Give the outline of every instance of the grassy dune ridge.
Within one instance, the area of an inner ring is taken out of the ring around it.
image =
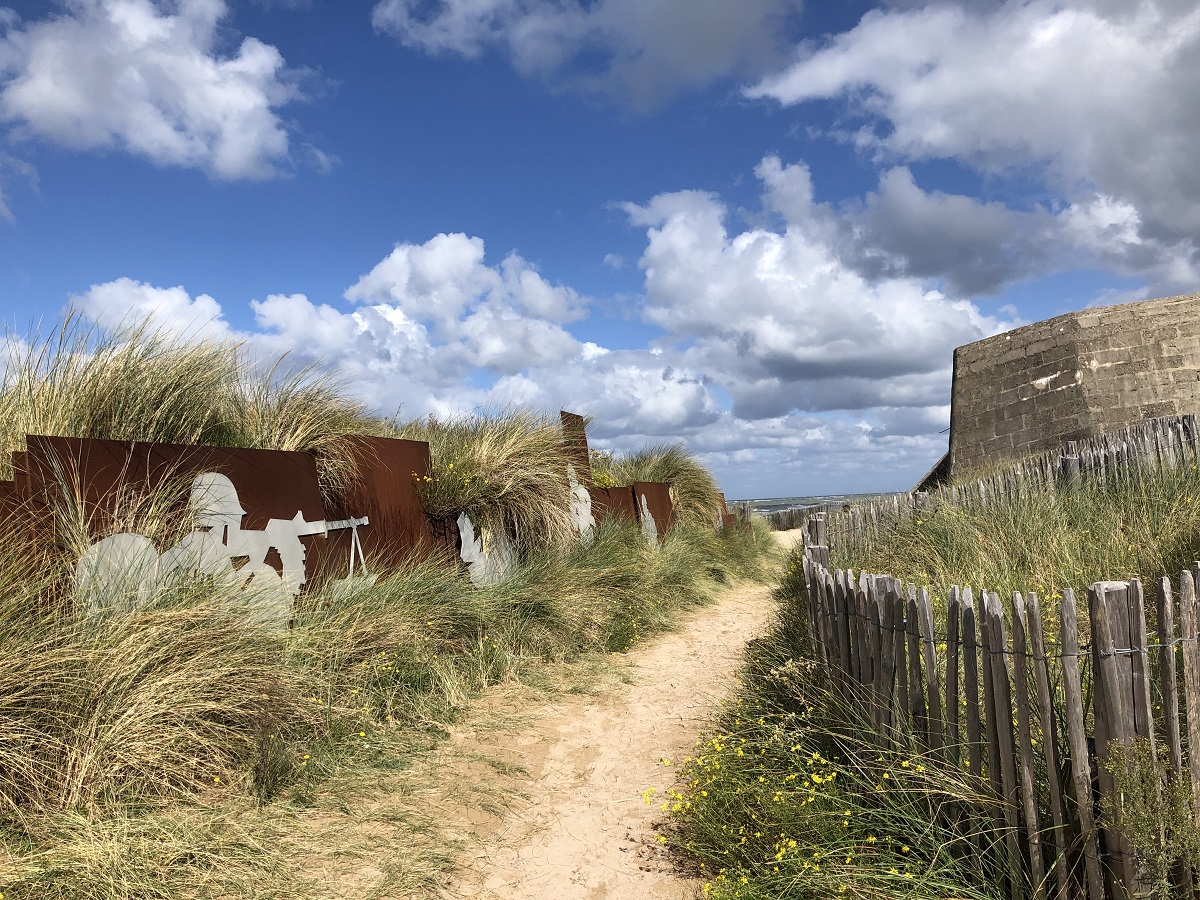
[[[343,820],[394,774],[409,769],[480,690],[501,681],[551,678],[559,664],[627,649],[643,636],[671,626],[680,609],[706,601],[734,579],[761,576],[774,543],[764,527],[723,531],[681,523],[654,549],[635,526],[605,523],[586,547],[570,537],[561,434],[544,416],[518,410],[454,421],[399,424],[373,418],[312,373],[253,369],[232,345],[179,345],[140,330],[107,336],[68,325],[49,339],[15,351],[0,387],[0,450],[18,450],[24,432],[309,450],[317,453],[328,490],[350,478],[337,438],[358,432],[429,439],[435,466],[424,496],[437,514],[466,509],[510,531],[521,550],[521,562],[501,584],[478,589],[453,565],[417,558],[378,577],[318,585],[299,599],[293,627],[283,634],[252,623],[245,594],[211,579],[180,580],[159,588],[148,604],[131,612],[127,595],[76,598],[70,575],[81,547],[102,536],[65,498],[53,546],[35,546],[17,527],[0,536],[0,894],[15,898],[310,897],[314,866],[369,852]],[[388,896],[427,896],[453,852],[416,800],[395,796],[382,881],[370,887]],[[164,539],[187,526],[162,512],[177,507],[179,484],[127,499],[118,526]]]

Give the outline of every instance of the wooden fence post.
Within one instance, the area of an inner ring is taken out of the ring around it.
[[[925,682],[925,694],[927,701],[927,735],[928,745],[932,753],[937,756],[943,756],[944,738],[941,704],[941,690],[939,680],[935,636],[930,598],[926,587],[919,589],[917,602],[920,632],[922,640]]]
[[[1200,648],[1197,644],[1197,636],[1200,631],[1198,618],[1196,588],[1192,573],[1186,571],[1180,574],[1180,618],[1183,659],[1189,770],[1197,815],[1200,816]]]
[[[968,772],[976,782],[982,782],[982,762],[981,758],[982,742],[980,709],[979,654],[975,610],[971,588],[964,588],[961,597],[963,648],[963,683],[966,702],[966,723]],[[970,829],[977,848],[982,848],[979,832],[983,818],[982,811],[976,809],[972,811],[975,818],[980,820],[980,825]]]
[[[1069,588],[1064,590],[1061,603],[1062,653],[1062,670],[1076,812],[1084,844],[1084,860],[1089,900],[1105,900],[1105,885],[1100,863],[1098,840],[1092,813],[1093,793],[1079,666],[1080,651],[1076,601],[1073,591]]]
[[[840,664],[841,696],[845,702],[850,703],[850,682],[853,676],[852,659],[850,647],[850,634],[848,614],[848,590],[846,572],[838,570],[835,577],[835,628]]]
[[[871,644],[872,648],[873,688],[874,718],[873,723],[879,736],[884,739],[887,734],[887,709],[890,704],[890,683],[885,683],[884,652],[891,635],[886,635],[883,629],[884,612],[882,602],[886,578],[881,576],[873,579],[871,583],[868,598],[869,624],[872,636]]]
[[[1043,750],[1046,766],[1054,839],[1055,859],[1055,871],[1059,900],[1069,900],[1069,873],[1067,865],[1067,854],[1068,844],[1057,745],[1057,735],[1050,688],[1049,666],[1038,599],[1032,592],[1028,597],[1031,644],[1038,698]]]
[[[1025,893],[1024,869],[1020,846],[1018,813],[1015,801],[1019,792],[1014,749],[1012,696],[1007,642],[1003,611],[998,594],[985,592],[992,678],[993,714],[991,721],[992,741],[999,751],[999,758],[1002,810],[1005,828],[1004,833],[1012,900],[1023,900]],[[989,761],[993,767],[997,764],[994,759]]]
[[[911,707],[906,646],[907,644],[906,601],[903,595],[903,586],[899,581],[895,581],[893,598],[895,630],[893,634],[893,641],[897,688],[897,696],[895,721],[898,742],[904,743],[912,728],[910,713]]]
[[[1020,594],[1013,592],[1013,651],[1014,655],[1013,678],[1016,700],[1021,795],[1029,849],[1031,882],[1035,896],[1041,900],[1046,898],[1045,872],[1041,844],[1040,826],[1037,808],[1034,755],[1030,720],[1029,671],[1029,656],[1027,646],[1028,622],[1024,600]]]
[[[1089,586],[1089,606],[1092,630],[1095,679],[1094,702],[1095,737],[1099,769],[1098,775],[1101,795],[1113,808],[1120,809],[1123,795],[1117,788],[1115,777],[1109,770],[1112,746],[1131,747],[1134,735],[1132,692],[1133,683],[1128,610],[1129,585],[1123,582],[1100,582]],[[1120,886],[1131,893],[1138,879],[1131,846],[1118,830],[1106,824],[1103,833],[1112,891],[1117,897]]]
[[[1158,584],[1156,616],[1158,641],[1161,646],[1159,653],[1159,665],[1161,692],[1165,717],[1165,729],[1173,774],[1178,779],[1182,774],[1182,752],[1178,700],[1178,681],[1175,648],[1174,610],[1170,578],[1161,577]]]
[[[956,585],[951,587],[946,619],[947,626],[946,704],[945,712],[948,729],[946,755],[947,762],[956,770],[960,767],[962,756],[961,752],[960,713],[959,703],[960,693],[959,671],[960,659],[960,643],[959,639],[961,614],[960,588]]]
[[[848,642],[850,650],[850,660],[849,671],[851,680],[855,687],[855,694],[859,693],[857,689],[863,683],[862,670],[863,655],[861,651],[861,615],[859,607],[859,589],[852,570],[846,570],[845,574],[846,588],[846,607],[848,631]]]
[[[928,745],[928,724],[924,694],[924,684],[922,676],[920,634],[916,592],[915,586],[909,582],[907,586],[906,628],[908,663],[909,671],[908,680],[910,707],[910,719],[917,734],[924,735],[924,744]]]
[[[1131,666],[1133,701],[1133,727],[1135,736],[1143,738],[1148,742],[1152,758],[1156,758],[1156,738],[1153,723],[1153,706],[1151,694],[1148,632],[1143,587],[1140,579],[1135,578],[1130,581],[1128,596],[1128,618],[1131,655]]]
[[[893,578],[887,577],[884,581],[881,599],[882,606],[881,635],[881,680],[882,684],[881,723],[881,734],[894,744],[898,741],[894,731],[900,718],[895,715],[897,702],[895,691],[896,657],[895,637],[896,631],[896,595]]]

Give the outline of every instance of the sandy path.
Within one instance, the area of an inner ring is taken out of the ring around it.
[[[453,732],[450,749],[456,758],[485,760],[492,768],[511,775],[513,792],[524,797],[499,815],[477,817],[466,834],[474,856],[443,891],[446,897],[567,900],[634,898],[677,900],[699,896],[699,881],[677,877],[658,851],[653,825],[664,818],[660,797],[675,781],[675,763],[693,751],[697,737],[732,690],[746,641],[763,632],[773,608],[768,587],[753,586],[734,589],[713,605],[692,613],[679,632],[664,635],[629,653],[619,682],[599,686],[588,696],[566,696],[527,709],[489,709],[486,697],[465,725]],[[642,792],[653,787],[655,800],[646,805]]]

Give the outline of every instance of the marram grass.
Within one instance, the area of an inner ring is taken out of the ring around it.
[[[336,492],[354,477],[345,434],[388,435],[392,425],[369,414],[339,388],[335,380],[307,368],[287,370],[282,357],[263,366],[252,362],[235,342],[209,341],[185,342],[143,326],[106,331],[69,319],[45,336],[36,335],[29,341],[9,340],[0,380],[0,477],[11,477],[11,452],[23,449],[27,434],[314,452],[323,488]]]
[[[598,481],[603,486],[629,485],[637,481],[670,483],[675,519],[693,527],[714,526],[721,502],[721,493],[711,473],[679,443],[651,445],[629,455],[596,454],[593,458]]]
[[[9,341],[0,386],[0,469],[11,474],[10,452],[23,449],[26,434],[201,444],[223,443],[227,430],[231,384],[237,384],[240,374],[235,346],[214,341],[180,346],[144,327],[107,332],[82,325],[78,319],[70,319],[46,336],[36,335],[28,342]]]
[[[1200,473],[1192,467],[1131,478],[1115,484],[1087,484],[1077,489],[1016,498],[958,503],[937,499],[929,506],[906,515],[895,527],[869,546],[846,553],[833,544],[833,566],[890,575],[929,586],[944,597],[952,584],[993,591],[1006,598],[1012,591],[1035,592],[1042,597],[1057,597],[1068,586],[1083,598],[1090,583],[1139,577],[1148,584],[1165,574],[1174,578],[1200,556]]]
[[[423,504],[429,516],[455,516],[464,511],[477,523],[508,534],[521,549],[566,545],[574,535],[570,512],[570,491],[565,476],[569,460],[564,447],[561,427],[556,419],[523,410],[507,410],[491,414],[476,414],[443,421],[427,418],[400,425],[396,437],[429,442],[433,469],[430,480],[418,482]]]
[[[477,589],[455,565],[418,559],[368,578],[316,585],[300,599],[286,633],[254,625],[243,596],[217,580],[184,579],[159,589],[140,610],[121,592],[77,594],[72,571],[82,549],[111,532],[136,531],[167,547],[191,527],[184,510],[188,478],[169,479],[156,491],[130,491],[103,517],[65,489],[38,544],[16,523],[0,523],[0,890],[6,898],[312,897],[297,810],[340,810],[410,763],[482,688],[506,680],[539,679],[557,663],[622,650],[674,623],[680,609],[710,599],[734,579],[759,576],[775,544],[763,527],[716,534],[709,515],[684,514],[654,550],[636,527],[608,522],[584,547],[572,533],[561,428],[556,420],[523,411],[393,427],[346,399],[334,383],[308,372],[251,366],[234,344],[188,343],[138,328],[106,333],[69,321],[47,337],[12,343],[0,387],[0,467],[28,433],[309,451],[317,456],[324,489],[335,493],[353,477],[345,434],[383,434],[430,440],[435,472],[422,486],[430,513],[453,516],[464,510],[515,538],[523,560],[501,584]],[[449,844],[415,818],[374,890],[386,896],[417,896],[449,865]],[[682,473],[702,487],[708,474],[671,450],[672,468],[630,470],[630,477],[673,480],[677,497],[701,496],[682,486]],[[354,857],[353,834],[330,828],[324,835],[323,860]]]

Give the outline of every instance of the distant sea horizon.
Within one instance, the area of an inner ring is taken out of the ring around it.
[[[890,496],[895,492],[871,492],[869,493],[820,495],[771,498],[760,498],[737,500],[732,502],[749,504],[753,512],[764,515],[791,509],[801,509],[824,504],[846,502],[868,499],[873,497]]]

